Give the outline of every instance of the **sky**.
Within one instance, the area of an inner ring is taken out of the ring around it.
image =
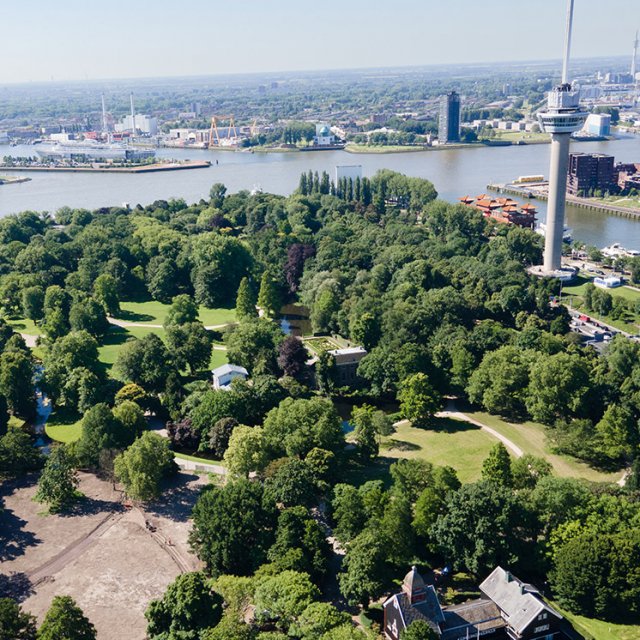
[[[2,45],[0,84],[35,81],[202,75],[328,69],[406,66],[521,60],[544,60],[561,58],[566,0],[315,0],[101,0],[0,0],[0,41]],[[573,57],[630,55],[635,29],[640,27],[640,0],[575,0]]]

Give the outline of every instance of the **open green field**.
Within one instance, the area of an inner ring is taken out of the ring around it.
[[[98,350],[99,360],[105,365],[107,369],[111,369],[116,360],[121,349],[128,339],[133,338],[142,338],[150,333],[155,333],[164,339],[164,329],[144,327],[121,327],[112,325]]]
[[[615,195],[601,198],[594,197],[588,199],[597,203],[601,203],[613,206],[619,207],[640,209],[640,196],[624,196]]]
[[[25,334],[29,335],[38,336],[42,335],[41,327],[36,326],[33,320],[27,319],[10,319],[6,322],[13,327],[14,331]]]
[[[54,441],[65,443],[70,443],[79,439],[82,431],[82,418],[75,420],[69,420],[63,417],[57,416],[55,411],[49,418],[45,427],[46,435]]]
[[[552,453],[547,444],[544,426],[534,422],[525,422],[518,424],[512,424],[499,417],[480,411],[469,410],[465,408],[464,413],[479,422],[494,429],[511,441],[525,452],[548,460],[552,465],[556,474],[562,477],[575,477],[597,482],[616,482],[622,476],[622,472],[608,473],[599,471],[576,459],[566,456],[562,456]]]
[[[551,604],[570,621],[576,630],[584,636],[586,640],[638,640],[640,637],[640,624],[635,625],[631,624],[618,624],[586,617],[570,613],[552,602]]]
[[[413,152],[418,152],[428,150],[430,148],[425,146],[403,145],[368,145],[364,144],[348,143],[344,150],[351,153],[358,153],[365,154],[369,153],[376,154],[394,153]]]
[[[445,418],[434,418],[428,429],[411,427],[408,422],[401,423],[392,436],[383,440],[380,454],[392,458],[417,458],[426,460],[437,465],[448,465],[454,468],[463,483],[478,480],[481,474],[482,463],[498,440],[474,425],[456,420]]]
[[[124,321],[146,324],[163,324],[169,309],[170,305],[161,303],[157,301],[149,301],[145,302],[122,302],[120,306],[122,311],[117,318]],[[199,319],[206,326],[213,326],[236,322],[235,309],[217,308],[219,309],[209,309],[200,305],[199,312]]]
[[[530,143],[543,143],[550,142],[550,138],[549,134],[540,132],[541,133],[534,133],[522,131],[508,131],[496,130],[494,140],[502,140],[509,141],[513,143],[521,142]]]

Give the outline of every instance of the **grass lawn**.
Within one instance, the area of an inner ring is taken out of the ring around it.
[[[12,428],[19,429],[25,424],[24,420],[13,415],[9,415],[8,426],[8,428]]]
[[[323,352],[330,350],[339,349],[340,345],[334,339],[327,337],[312,337],[304,339],[305,346],[318,356]]]
[[[131,338],[142,338],[150,333],[155,333],[164,339],[164,330],[162,329],[143,327],[120,327],[112,325],[104,339],[103,345],[98,348],[99,360],[105,365],[107,369],[111,369],[117,358],[120,350],[127,340]]]
[[[6,321],[16,332],[23,333],[29,335],[38,336],[42,335],[41,327],[36,326],[33,320],[27,319],[10,319]]]
[[[525,131],[496,130],[495,140],[504,140],[514,142],[536,143],[545,142],[549,142],[550,138],[549,134],[540,132],[540,133],[525,132]]]
[[[618,207],[633,208],[640,208],[640,196],[621,196],[615,195],[613,196],[598,198],[589,198],[591,200]]]
[[[361,153],[365,154],[369,153],[374,154],[395,153],[402,152],[418,152],[428,150],[428,147],[420,145],[373,145],[350,143],[345,147],[345,151],[353,153]]]
[[[45,431],[48,437],[55,441],[66,443],[74,442],[80,438],[82,430],[82,418],[74,420],[59,416],[53,413],[49,418],[45,427]]]
[[[117,318],[125,321],[148,324],[158,324],[162,325],[168,312],[170,305],[164,304],[157,301],[150,301],[146,302],[121,302],[121,312]],[[200,306],[199,311],[199,318],[205,326],[211,326],[231,323],[236,321],[235,309],[217,308],[219,309],[210,309]]]
[[[213,349],[210,364],[210,369],[214,369],[228,362],[227,355],[227,351],[217,350]]]
[[[198,463],[208,464],[212,464],[224,467],[225,465],[223,461],[214,459],[209,459],[201,457],[185,454],[181,452],[174,452],[175,457],[191,461]]]
[[[597,482],[617,482],[621,476],[623,472],[608,473],[599,471],[576,459],[551,453],[547,445],[545,431],[543,426],[534,422],[524,422],[520,424],[511,424],[499,417],[484,412],[464,409],[465,414],[494,429],[503,435],[527,453],[547,459],[552,465],[556,474],[562,477],[576,477]]]
[[[640,624],[635,625],[629,624],[619,624],[588,618],[570,613],[560,607],[555,603],[550,603],[561,613],[567,618],[578,632],[585,636],[586,640],[637,640],[640,636]]]
[[[428,429],[415,428],[406,423],[401,424],[393,435],[383,441],[380,454],[392,458],[415,458],[424,459],[436,465],[450,465],[456,470],[462,483],[474,481],[480,479],[482,464],[490,450],[496,443],[496,439],[476,426],[452,419],[435,418]]]

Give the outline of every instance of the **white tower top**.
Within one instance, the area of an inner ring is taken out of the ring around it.
[[[538,113],[538,120],[544,131],[548,133],[565,133],[569,134],[582,128],[584,122],[588,114],[581,111],[579,103],[580,96],[578,91],[573,90],[568,78],[574,0],[567,0],[566,26],[561,84],[553,88],[548,95],[547,110]]]
[[[637,69],[637,54],[639,42],[638,37],[638,31],[636,31],[634,43],[631,67],[632,82],[635,82],[635,77]]]

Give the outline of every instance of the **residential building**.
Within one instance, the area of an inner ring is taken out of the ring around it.
[[[451,92],[440,97],[439,127],[438,136],[440,144],[459,142],[460,138],[460,96],[455,92]]]
[[[609,155],[601,154],[571,153],[569,157],[569,166],[567,190],[569,194],[586,196],[591,195],[596,191],[615,193],[618,189],[617,181],[618,177],[614,165],[614,157]]]
[[[360,346],[339,349],[327,351],[334,359],[336,370],[336,382],[342,386],[354,384],[358,381],[357,369],[360,362],[367,354],[367,350]]]
[[[617,175],[617,180],[618,186],[624,193],[628,193],[632,188],[640,192],[640,163],[618,163],[615,168]]]
[[[479,586],[482,597],[452,606],[441,606],[435,586],[425,581],[414,566],[404,579],[401,592],[390,597],[383,603],[384,619],[384,635],[387,640],[399,640],[402,632],[417,620],[424,620],[441,640],[470,640],[486,636],[494,640],[565,640],[576,636],[563,616],[546,603],[536,588],[519,580],[509,572],[498,566]]]
[[[243,367],[230,364],[225,364],[213,370],[212,369],[213,388],[217,390],[226,390],[230,389],[231,384],[234,379],[239,378],[246,380],[248,376],[247,370]]]

